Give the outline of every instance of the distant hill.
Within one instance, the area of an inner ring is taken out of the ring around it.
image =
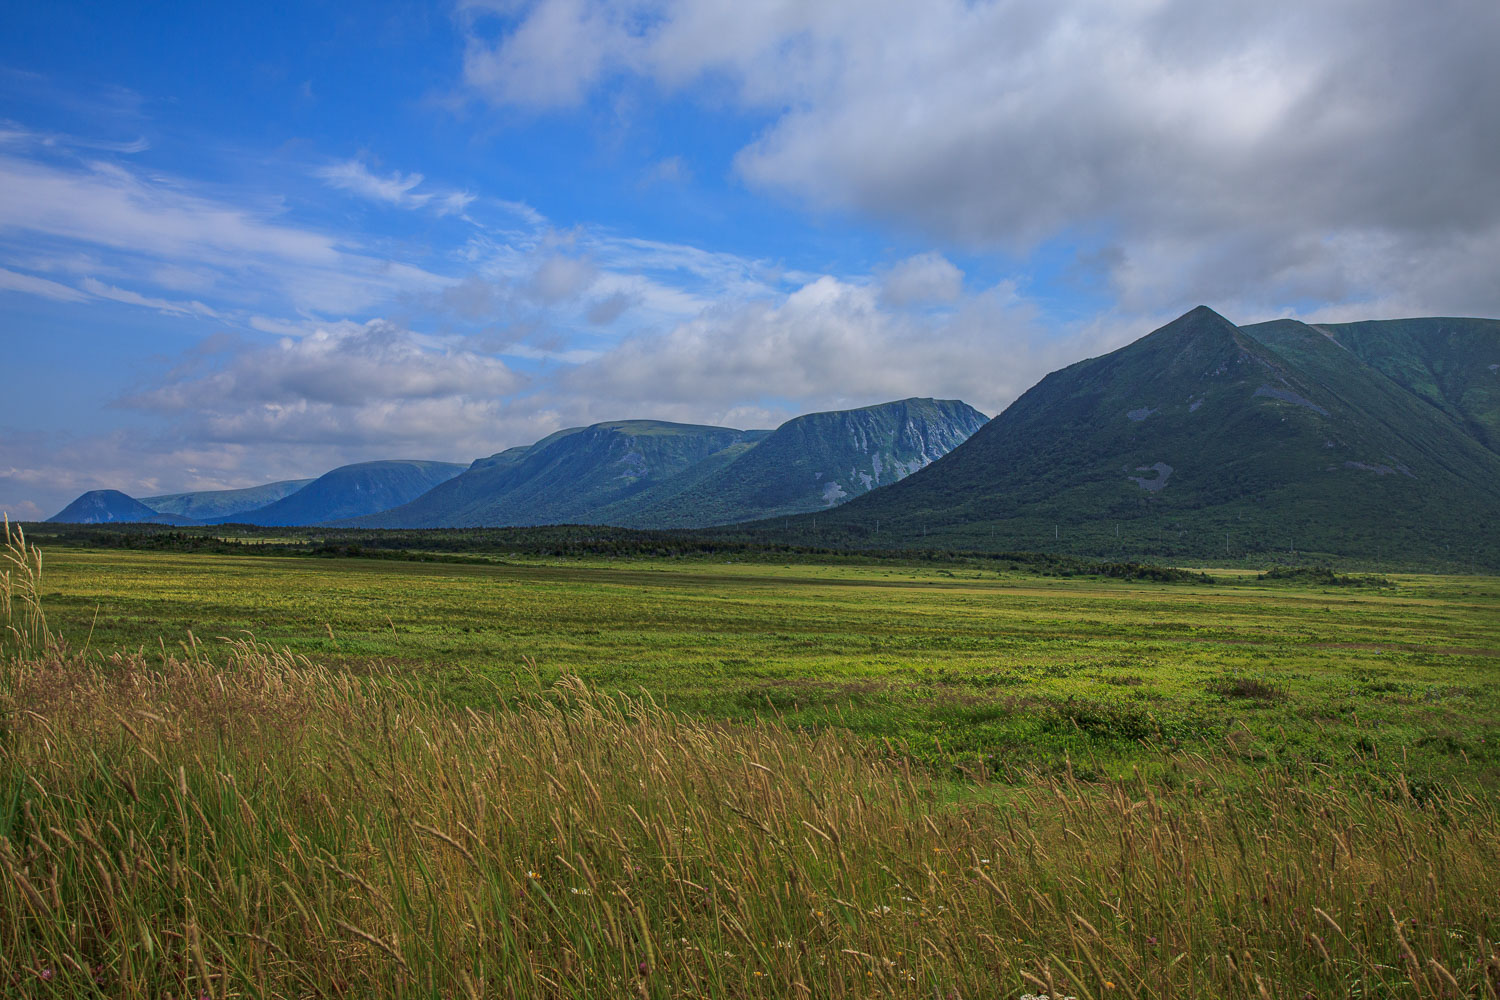
[[[786,422],[762,440],[688,480],[669,483],[639,501],[603,509],[595,515],[599,522],[639,528],[700,527],[829,509],[873,489],[899,481],[956,448],[985,423],[986,416],[961,401],[912,398],[863,408],[807,414]]]
[[[823,514],[744,527],[741,532],[817,544],[946,546],[998,550],[1048,550],[1102,555],[1145,554],[1206,560],[1260,553],[1343,556],[1448,565],[1500,565],[1500,455],[1495,448],[1500,377],[1500,323],[1488,320],[1413,320],[1318,326],[1285,321],[1239,328],[1208,308],[1202,306],[1120,350],[1053,372],[957,448],[918,473]]]
[[[644,420],[612,421],[558,432],[529,447],[512,449],[475,462],[461,475],[402,506],[349,522],[352,527],[440,527],[507,526],[594,522],[593,512],[636,495],[722,452],[753,439],[758,433],[719,427]]]
[[[283,498],[312,483],[312,478],[276,482],[240,489],[190,492],[139,498],[140,502],[161,513],[175,514],[200,520],[218,519],[258,509]]]
[[[911,399],[875,406],[801,416],[770,432],[650,421],[616,421],[560,431],[528,447],[517,447],[475,462],[466,472],[402,507],[340,523],[344,526],[401,528],[604,524],[643,528],[694,527],[828,508],[881,485],[899,480],[955,447],[984,422],[984,415],[959,401]]]
[[[408,460],[388,460],[354,464],[334,469],[281,499],[252,511],[214,518],[219,523],[231,522],[267,526],[298,526],[355,517],[389,509],[407,502],[465,471],[466,466],[450,463]]]
[[[118,491],[105,489],[89,491],[79,496],[60,512],[47,520],[51,522],[88,524],[107,523],[145,523],[175,525],[190,525],[202,523],[194,519],[174,514],[160,512]]]

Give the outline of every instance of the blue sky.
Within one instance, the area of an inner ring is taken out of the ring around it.
[[[138,495],[314,475],[345,462],[392,456],[466,461],[577,423],[633,416],[767,427],[797,413],[916,395],[959,397],[993,414],[1050,369],[1119,346],[1202,301],[1243,322],[1285,315],[1331,320],[1424,314],[1500,315],[1500,133],[1499,8],[1489,0],[1197,4],[1170,0],[761,2],[538,0],[476,4],[134,5],[8,4],[0,18],[0,506],[13,517],[46,517],[84,489],[110,487]]]

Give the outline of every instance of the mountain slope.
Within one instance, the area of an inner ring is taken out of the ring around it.
[[[556,433],[525,449],[511,449],[475,463],[461,475],[409,503],[377,515],[350,521],[352,527],[439,527],[506,526],[585,522],[596,523],[591,513],[650,488],[755,434],[727,428],[643,420],[612,421]]]
[[[1297,328],[1314,330],[1418,397],[1448,415],[1492,451],[1500,452],[1500,321],[1484,319],[1432,318],[1307,325],[1287,320],[1243,327],[1247,333],[1274,347],[1297,335]]]
[[[57,523],[95,524],[100,523],[147,523],[177,525],[189,525],[202,523],[191,518],[157,511],[118,490],[89,490],[47,521]]]
[[[407,502],[465,471],[465,466],[451,463],[407,460],[388,460],[354,464],[334,469],[282,499],[252,511],[215,519],[221,523],[229,522],[268,526],[299,526],[375,513]]]
[[[897,482],[957,447],[986,422],[986,416],[961,401],[914,398],[856,409],[809,414],[789,420],[757,444],[679,488],[640,504],[601,511],[598,519],[604,523],[647,528],[709,526],[827,509],[878,487]]]
[[[716,476],[773,432],[768,430],[746,431],[740,440],[644,490],[590,512],[584,523],[619,526],[642,523],[641,512],[671,503],[678,497]]]
[[[1124,348],[1050,374],[954,451],[917,474],[822,515],[754,530],[796,540],[876,545],[919,544],[1209,558],[1278,551],[1433,560],[1477,557],[1500,563],[1500,542],[1486,526],[1500,513],[1500,458],[1461,422],[1315,327],[1279,324],[1241,330],[1211,310],[1201,307]]]
[[[139,498],[140,502],[161,513],[174,514],[199,520],[221,518],[258,509],[292,494],[314,481],[308,479],[275,482],[241,489],[190,492]]]

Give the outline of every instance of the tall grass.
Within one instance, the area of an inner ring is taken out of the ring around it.
[[[13,527],[6,517],[0,519],[0,594],[0,660],[41,652],[52,644],[53,638],[48,628],[41,598],[42,555],[39,548],[26,542],[23,529],[18,525]]]
[[[1457,793],[1425,801],[1301,783],[1267,770],[1252,784],[1223,781],[1220,762],[1182,756],[1164,780],[1087,786],[1064,777],[956,789],[893,755],[767,723],[725,724],[673,715],[644,698],[602,697],[571,678],[521,697],[518,708],[494,714],[452,710],[390,673],[340,674],[247,640],[230,643],[215,664],[195,641],[160,659],[71,657],[58,650],[14,660],[15,688],[0,699],[0,994],[24,997],[1019,997],[1500,997],[1500,817],[1495,802]]]

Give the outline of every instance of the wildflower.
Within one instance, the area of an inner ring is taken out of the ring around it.
[[[1115,983],[1107,979],[1104,984],[1106,989],[1115,989]]]
[[[642,976],[648,975],[649,970],[649,965],[643,961],[638,964],[638,973]]]
[[[528,878],[533,879],[540,879],[540,874],[533,870],[528,870],[526,874]]]
[[[54,970],[50,968],[43,968],[38,973],[38,977],[44,981],[50,982],[55,976]]]

